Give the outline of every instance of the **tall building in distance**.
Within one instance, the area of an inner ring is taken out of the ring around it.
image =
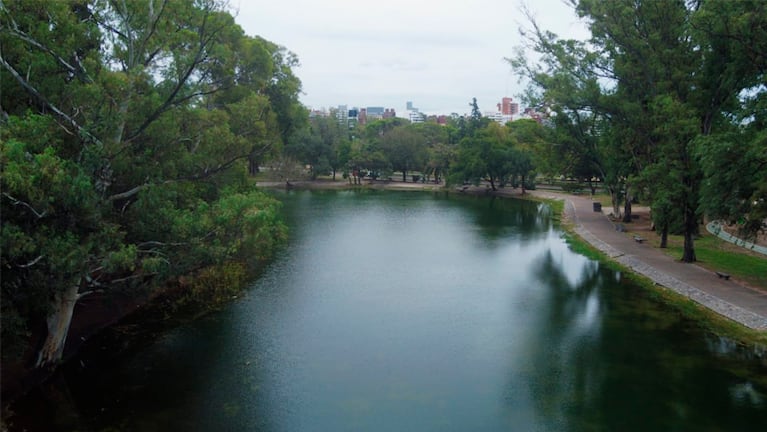
[[[498,110],[502,115],[507,116],[511,116],[519,114],[519,104],[514,102],[511,97],[503,97],[500,104],[498,104]]]
[[[366,108],[366,112],[368,119],[373,120],[379,120],[383,118],[384,118],[385,109],[384,107],[374,106],[370,106]]]
[[[485,116],[502,125],[503,125],[513,120],[513,116],[519,114],[519,104],[514,102],[511,97],[503,97],[500,103],[497,104],[497,111],[493,112],[484,112]]]
[[[335,114],[337,119],[340,124],[347,124],[348,122],[348,109],[347,105],[339,105]]]
[[[414,107],[412,101],[406,101],[406,112],[407,110],[409,120],[413,123],[421,123],[425,121],[425,115],[420,112],[418,108]]]

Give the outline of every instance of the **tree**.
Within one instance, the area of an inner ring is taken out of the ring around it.
[[[652,207],[665,226],[672,223],[668,218],[678,217],[684,239],[683,262],[695,262],[694,237],[698,230],[701,213],[701,189],[705,184],[713,187],[703,194],[712,197],[715,186],[703,176],[713,174],[714,165],[701,146],[712,145],[706,137],[720,132],[728,133],[733,125],[731,120],[742,105],[738,99],[745,92],[760,93],[764,67],[763,55],[765,19],[764,6],[758,2],[615,1],[581,0],[572,2],[580,16],[588,20],[592,36],[589,50],[585,44],[574,41],[557,41],[555,35],[541,31],[536,25],[531,46],[542,54],[547,71],[526,67],[524,62],[514,62],[543,90],[548,103],[567,105],[570,115],[590,110],[602,114],[609,125],[603,137],[612,137],[611,150],[597,154],[619,156],[609,163],[625,184],[626,209],[623,218],[630,218],[630,203],[633,196],[643,194],[650,198]],[[589,95],[589,87],[600,90],[601,96],[585,98],[589,102],[579,108],[571,95]],[[722,206],[706,204],[707,211],[724,210]],[[649,181],[655,187],[662,184],[662,194],[651,190]],[[619,160],[627,154],[630,168]],[[678,207],[679,211],[668,210],[669,202]],[[569,94],[560,89],[576,90]],[[664,178],[650,180],[660,174]]]
[[[285,153],[312,167],[312,179],[316,179],[319,174],[332,172],[334,181],[337,170],[343,166],[339,158],[341,149],[348,140],[348,130],[338,122],[334,115],[324,117],[316,117],[310,120],[309,125],[294,135],[285,149]]]
[[[527,48],[518,48],[515,57],[507,59],[513,69],[530,81],[525,97],[530,105],[548,107],[552,112],[549,123],[552,127],[547,140],[540,141],[534,151],[537,163],[549,177],[562,176],[588,182],[595,193],[595,188],[592,179],[597,178],[610,194],[614,215],[618,217],[622,214],[620,207],[621,201],[628,197],[626,190],[626,181],[634,172],[619,130],[612,127],[607,88],[602,88],[611,82],[612,76],[605,76],[606,60],[594,52],[590,51],[584,42],[572,40],[558,40],[554,34],[541,29],[528,13],[532,28],[530,32],[521,32],[527,41]],[[533,63],[527,53],[529,49],[541,54],[540,63]]]
[[[460,142],[455,161],[451,166],[449,180],[450,184],[459,184],[465,182],[470,182],[477,185],[482,181],[487,181],[493,191],[516,176],[521,178],[524,192],[524,183],[534,168],[530,156],[520,146],[510,128],[501,126],[496,123],[491,123],[472,137],[466,137]]]
[[[380,137],[380,150],[388,161],[390,166],[393,170],[402,172],[402,181],[405,183],[408,171],[423,168],[427,159],[427,153],[426,144],[423,136],[417,132],[418,131],[409,125],[395,128],[385,133]]]
[[[698,8],[691,22],[693,33],[704,55],[702,68],[705,72],[695,85],[704,91],[695,92],[696,104],[710,107],[702,117],[703,135],[696,141],[696,155],[702,167],[704,179],[701,188],[700,204],[710,217],[737,223],[743,236],[752,237],[760,230],[764,230],[767,216],[767,157],[767,147],[764,137],[767,93],[764,87],[764,79],[767,63],[764,54],[767,50],[767,5],[759,1],[724,2],[704,1]]]
[[[248,158],[266,153],[282,140],[301,85],[290,73],[291,62],[275,57],[285,52],[262,40],[246,37],[220,1],[150,0],[132,2],[69,2],[7,1],[0,4],[0,72],[2,189],[3,341],[8,340],[38,322],[45,322],[47,331],[36,359],[37,367],[53,367],[61,358],[76,302],[92,292],[165,283],[168,279],[228,260],[248,256],[267,257],[284,235],[274,200],[248,187]]]

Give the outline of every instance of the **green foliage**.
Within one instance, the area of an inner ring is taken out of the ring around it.
[[[333,115],[326,117],[319,116],[312,118],[307,126],[296,132],[285,148],[285,154],[311,167],[311,174],[313,179],[330,172],[334,174],[348,163],[350,150],[349,132]]]
[[[762,1],[737,2],[623,1],[580,0],[573,3],[578,14],[589,22],[591,37],[589,43],[561,40],[532,22],[533,31],[528,34],[528,47],[541,55],[539,63],[530,62],[522,49],[510,62],[513,68],[531,79],[530,101],[549,106],[555,113],[552,146],[539,149],[537,158],[548,176],[560,174],[576,178],[600,177],[611,194],[616,213],[621,196],[628,201],[637,194],[649,199],[655,220],[663,227],[678,226],[685,235],[683,261],[695,261],[694,238],[702,212],[708,212],[711,216],[743,221],[744,230],[752,232],[762,227],[765,181],[755,168],[764,165],[764,144],[753,131],[763,129],[764,72],[766,68],[764,53],[767,22],[767,7]],[[727,155],[725,150],[737,142],[740,151]]]
[[[57,307],[53,303],[57,291],[76,285],[81,296],[96,290],[164,285],[167,279],[234,259],[256,263],[268,258],[285,238],[277,201],[249,188],[248,176],[261,160],[276,154],[306,122],[306,111],[297,100],[302,85],[291,69],[299,64],[292,52],[261,38],[247,36],[218,0],[172,0],[163,7],[151,7],[147,1],[115,2],[55,2],[10,0],[0,4],[0,102],[4,114],[0,128],[2,243],[2,333],[4,353],[7,341],[21,341],[29,324],[41,324]],[[47,335],[64,341],[65,335]]]
[[[465,138],[460,142],[455,161],[452,165],[449,177],[450,184],[458,184],[469,182],[477,185],[482,181],[487,181],[493,190],[507,183],[529,186],[530,180],[534,178],[533,172],[534,168],[529,148],[534,147],[539,136],[535,132],[531,133],[530,125],[517,125],[513,122],[504,127],[494,123],[490,123],[472,137]]]
[[[244,263],[236,261],[207,266],[193,273],[189,280],[183,279],[181,287],[182,292],[171,302],[171,308],[204,312],[213,310],[229,302],[243,291],[250,277],[247,267]]]

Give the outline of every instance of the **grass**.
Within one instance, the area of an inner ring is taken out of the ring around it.
[[[728,273],[734,278],[740,280],[753,287],[767,292],[767,257],[749,251],[720,239],[713,235],[707,234],[697,238],[694,244],[696,256],[698,260],[696,264],[713,271]],[[666,254],[678,258],[682,256],[683,250],[683,238],[679,236],[670,236],[668,248]]]

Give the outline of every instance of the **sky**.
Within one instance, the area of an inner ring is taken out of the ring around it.
[[[587,39],[588,31],[569,6],[561,0],[386,0],[375,1],[341,0],[230,0],[237,22],[248,35],[262,37],[284,47],[298,56],[301,65],[293,71],[301,79],[303,87],[302,102],[312,109],[334,108],[341,104],[350,107],[381,106],[394,109],[403,117],[407,100],[426,114],[469,113],[472,98],[476,97],[480,111],[494,111],[503,96],[518,98],[525,88],[504,58],[513,56],[515,47],[523,44],[518,29],[531,27],[521,10],[524,1],[540,26],[565,38]]]

